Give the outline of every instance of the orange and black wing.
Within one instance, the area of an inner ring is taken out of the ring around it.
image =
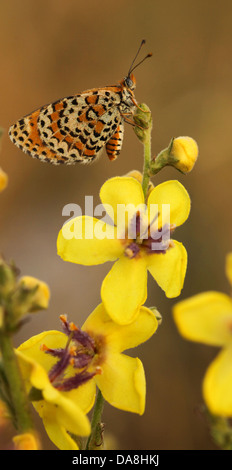
[[[94,160],[99,154],[107,143],[107,152],[110,159],[116,158],[116,153],[121,149],[121,142],[123,127],[123,121],[119,110],[120,96],[116,91],[111,91],[107,88],[90,90],[81,94],[68,97],[43,107],[28,115],[18,121],[14,125],[10,127],[9,135],[13,143],[22,150],[30,155],[43,161],[55,164],[73,164],[77,162],[81,162],[86,163]],[[116,136],[118,142],[120,145],[116,145]]]

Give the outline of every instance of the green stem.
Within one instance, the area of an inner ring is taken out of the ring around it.
[[[146,137],[143,143],[144,143],[144,161],[143,174],[142,187],[145,199],[146,199],[146,197],[150,180],[150,172],[151,152],[151,129],[150,129],[146,131]]]
[[[7,384],[8,393],[9,393],[8,399],[11,404],[11,410],[15,416],[12,416],[15,426],[18,432],[22,433],[33,429],[33,424],[32,419],[30,414],[29,405],[25,391],[23,385],[17,360],[15,355],[13,346],[10,335],[3,331],[0,334],[0,346],[2,357],[2,361]]]
[[[102,431],[101,420],[104,404],[104,399],[102,395],[100,390],[98,390],[98,392],[96,400],[91,423],[91,428],[92,430],[87,442],[86,446],[86,450],[91,450],[100,448],[102,444]]]

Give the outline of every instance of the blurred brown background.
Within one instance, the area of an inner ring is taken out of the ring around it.
[[[225,254],[232,249],[231,235],[232,157],[231,118],[232,92],[232,52],[231,29],[232,5],[230,0],[162,0],[95,1],[57,0],[21,1],[1,0],[0,26],[1,62],[0,87],[1,93],[0,124],[5,130],[0,160],[0,164],[9,176],[9,186],[0,196],[0,250],[8,260],[13,258],[23,273],[40,278],[49,284],[52,295],[49,311],[33,316],[16,338],[17,344],[44,329],[59,329],[59,314],[66,313],[79,325],[100,301],[100,285],[111,264],[94,267],[85,267],[63,262],[56,254],[56,237],[63,223],[62,208],[67,203],[80,204],[84,208],[84,195],[94,195],[96,205],[100,202],[98,195],[100,187],[106,178],[124,174],[133,169],[142,170],[143,150],[131,127],[126,125],[123,149],[117,161],[111,163],[104,152],[99,160],[91,166],[54,167],[32,159],[13,146],[7,135],[7,128],[17,120],[42,105],[89,88],[115,84],[125,76],[142,37],[148,40],[141,56],[151,51],[154,56],[136,70],[137,86],[136,95],[137,101],[147,103],[152,111],[154,123],[152,145],[153,155],[168,145],[172,136],[190,135],[199,143],[200,157],[192,173],[186,177],[172,169],[165,169],[156,178],[156,183],[172,178],[180,180],[190,193],[192,204],[190,218],[174,235],[185,244],[189,255],[188,272],[180,300],[204,290],[217,289],[228,293],[229,289],[224,273]],[[169,300],[150,278],[147,305],[156,305],[163,315],[163,322],[154,338],[131,353],[138,355],[143,361],[147,376],[147,402],[145,414],[141,417],[117,410],[106,403],[104,414],[106,429],[117,441],[117,449],[214,449],[205,420],[198,410],[202,403],[201,384],[206,367],[217,353],[216,349],[187,342],[180,337],[173,322],[171,310],[175,300]],[[44,449],[54,449],[40,426]]]

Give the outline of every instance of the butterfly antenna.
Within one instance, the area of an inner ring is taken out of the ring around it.
[[[142,63],[148,58],[152,56],[152,53],[148,53],[143,59],[130,70],[130,73],[132,73],[132,71],[133,71]]]
[[[143,61],[149,57],[153,56],[152,55],[152,53],[147,54],[140,62],[133,67],[134,64],[142,47],[146,42],[146,41],[144,38],[141,42],[141,43],[137,52],[133,60],[129,70],[128,73],[128,77],[129,77],[133,70],[139,66]]]

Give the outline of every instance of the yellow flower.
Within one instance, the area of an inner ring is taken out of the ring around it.
[[[33,401],[33,393],[30,394],[33,404],[43,420],[47,432],[51,440],[61,449],[73,449],[78,447],[67,431],[77,435],[87,435],[90,430],[85,414],[93,407],[97,385],[101,391],[104,398],[112,405],[123,410],[141,414],[144,412],[145,402],[145,379],[143,366],[139,358],[133,358],[121,353],[126,349],[134,347],[150,338],[155,331],[158,325],[155,315],[148,308],[142,307],[136,321],[124,327],[114,323],[106,313],[101,303],[87,319],[80,331],[72,322],[68,322],[65,316],[61,316],[64,333],[57,331],[47,331],[31,338],[20,346],[17,350],[28,391],[33,387],[41,391],[42,397],[38,396],[38,401]]]
[[[210,411],[216,415],[227,416],[232,416],[232,299],[227,295],[219,292],[211,291],[199,294],[181,302],[175,305],[173,312],[175,321],[180,332],[186,339],[219,347],[222,347],[222,350],[207,369],[203,382],[203,395],[206,403]],[[232,264],[228,262],[232,255],[232,252],[227,258],[227,276],[232,284]]]
[[[8,181],[8,177],[6,173],[0,168],[0,192],[4,190],[6,188]]]
[[[57,242],[58,253],[63,260],[85,265],[94,265],[103,263],[107,261],[115,261],[114,265],[102,283],[101,294],[102,300],[107,312],[114,321],[126,325],[135,319],[141,305],[143,305],[147,297],[147,269],[169,298],[178,296],[181,291],[185,277],[187,262],[187,254],[183,245],[176,241],[170,240],[170,236],[176,226],[182,225],[189,215],[190,207],[190,198],[184,187],[177,181],[168,181],[159,185],[150,191],[146,206],[141,184],[134,177],[116,177],[106,181],[101,188],[100,197],[105,209],[115,225],[87,216],[74,218],[65,224],[59,234]],[[166,212],[161,210],[166,207]]]
[[[40,345],[43,344],[44,337],[51,346],[63,345],[55,335],[55,331],[45,332],[31,338],[20,346],[16,351],[21,371],[24,381],[26,389],[36,410],[42,419],[46,432],[53,443],[61,450],[74,450],[79,448],[76,443],[71,437],[69,432],[80,436],[87,436],[90,432],[90,424],[86,414],[93,405],[83,393],[80,389],[73,390],[67,394],[66,392],[61,392],[52,385],[50,381],[47,373],[54,364],[54,360],[40,350]]]

